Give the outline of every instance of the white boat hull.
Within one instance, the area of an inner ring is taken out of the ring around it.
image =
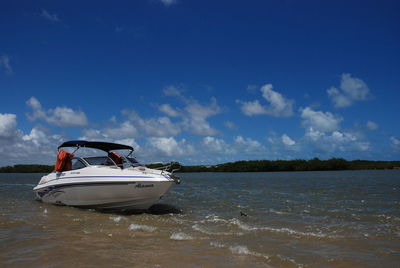
[[[70,172],[64,172],[60,174],[52,173],[42,178],[43,183],[33,188],[37,198],[43,202],[52,204],[91,208],[100,209],[123,210],[145,210],[158,201],[169,189],[174,182],[173,179],[161,174],[151,174],[126,171],[111,170],[112,174],[107,174],[107,169],[98,168],[102,175],[97,175],[85,176],[85,169],[77,175]],[[91,175],[95,170],[93,168],[86,168],[90,169]],[[121,174],[114,174],[119,171]]]

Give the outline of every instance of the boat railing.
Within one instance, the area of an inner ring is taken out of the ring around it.
[[[172,174],[173,173],[181,169],[181,165],[179,162],[175,162],[173,161],[171,162],[162,162],[152,163],[145,165],[148,167],[156,170],[160,170],[163,172],[168,172]]]

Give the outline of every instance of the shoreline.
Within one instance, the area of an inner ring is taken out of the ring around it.
[[[302,171],[329,171],[364,170],[400,170],[400,161],[381,161],[359,160],[354,160],[348,161],[341,158],[333,158],[326,160],[321,160],[317,158],[315,158],[308,160],[297,159],[295,160],[246,160],[213,165],[184,165],[180,166],[179,164],[172,165],[171,170],[180,167],[178,173],[204,172],[231,172],[235,173],[240,172],[279,172]],[[0,173],[51,173],[54,169],[54,165],[24,164],[17,164],[19,165],[0,167]],[[155,168],[159,167],[159,164],[147,164],[146,167]]]

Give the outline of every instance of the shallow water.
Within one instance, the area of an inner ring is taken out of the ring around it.
[[[182,184],[174,186],[158,205],[153,206],[148,213],[130,215],[126,214],[107,213],[45,204],[34,200],[32,189],[42,174],[0,174],[0,267],[69,267],[74,266],[99,267],[299,267],[398,267],[400,260],[400,171],[389,171],[286,172],[282,173],[201,173],[181,174]],[[240,211],[249,215],[240,217]]]

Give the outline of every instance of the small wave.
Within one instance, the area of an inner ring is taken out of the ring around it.
[[[240,229],[244,230],[245,231],[252,231],[257,230],[260,228],[254,227],[252,227],[246,224],[241,222],[240,220],[236,219],[232,219],[230,222],[230,223],[235,225]]]
[[[210,246],[212,246],[218,248],[224,248],[227,246],[221,243],[215,242],[210,242]]]
[[[320,233],[308,232],[304,232],[298,231],[288,228],[279,228],[265,227],[261,227],[257,229],[264,230],[279,233],[285,233],[290,235],[301,236],[310,237],[325,238],[329,238],[333,239],[342,238],[341,236],[336,235],[332,235]]]
[[[193,237],[187,234],[183,233],[173,233],[170,237],[170,239],[175,240],[192,240],[193,238]]]
[[[291,235],[296,236],[306,237],[327,238],[334,239],[343,238],[342,236],[322,233],[308,232],[297,231],[289,228],[275,228],[266,226],[260,227],[251,226],[240,221],[239,219],[235,218],[228,220],[226,220],[214,215],[208,215],[205,220],[199,221],[199,223],[220,223],[237,226],[240,229],[247,232],[260,231],[267,231],[277,233],[282,233]],[[208,230],[196,223],[192,228],[197,231],[210,235],[244,235],[240,232],[216,232]]]
[[[142,230],[152,232],[156,230],[158,228],[154,227],[145,225],[141,225],[132,223],[131,225],[130,223],[129,230]]]
[[[208,215],[204,218],[206,219],[199,222],[203,223],[208,222],[217,223],[221,223],[219,222],[225,223],[228,221],[224,219],[221,219],[219,216],[211,214],[212,215]]]
[[[294,259],[280,255],[281,254],[277,254],[276,256],[283,261],[288,262],[293,264],[297,267],[299,268],[303,268],[304,266],[303,264],[297,263]]]
[[[400,218],[393,215],[390,215],[381,214],[377,215],[372,215],[375,217],[379,218],[383,218],[385,220],[400,221]]]
[[[278,233],[284,233],[292,235],[303,236],[309,237],[328,238],[341,238],[341,236],[336,235],[332,235],[320,233],[308,232],[304,232],[298,231],[288,228],[282,228],[262,227],[253,227],[241,222],[241,221],[237,219],[233,219],[232,221],[231,219],[231,223],[236,225],[239,228],[245,231],[254,231],[263,230]]]
[[[289,214],[291,213],[280,211],[278,211],[273,209],[269,209],[269,212],[279,215],[284,215]]]
[[[109,219],[112,220],[117,223],[120,222],[123,218],[120,216],[110,216]]]
[[[266,255],[256,252],[249,250],[246,246],[242,246],[238,245],[239,246],[233,246],[229,247],[230,250],[233,254],[248,255],[265,258],[266,259],[268,260],[270,257]]]
[[[243,233],[237,232],[220,232],[210,231],[204,228],[197,224],[194,224],[191,228],[202,233],[209,235],[239,235],[243,235]]]

